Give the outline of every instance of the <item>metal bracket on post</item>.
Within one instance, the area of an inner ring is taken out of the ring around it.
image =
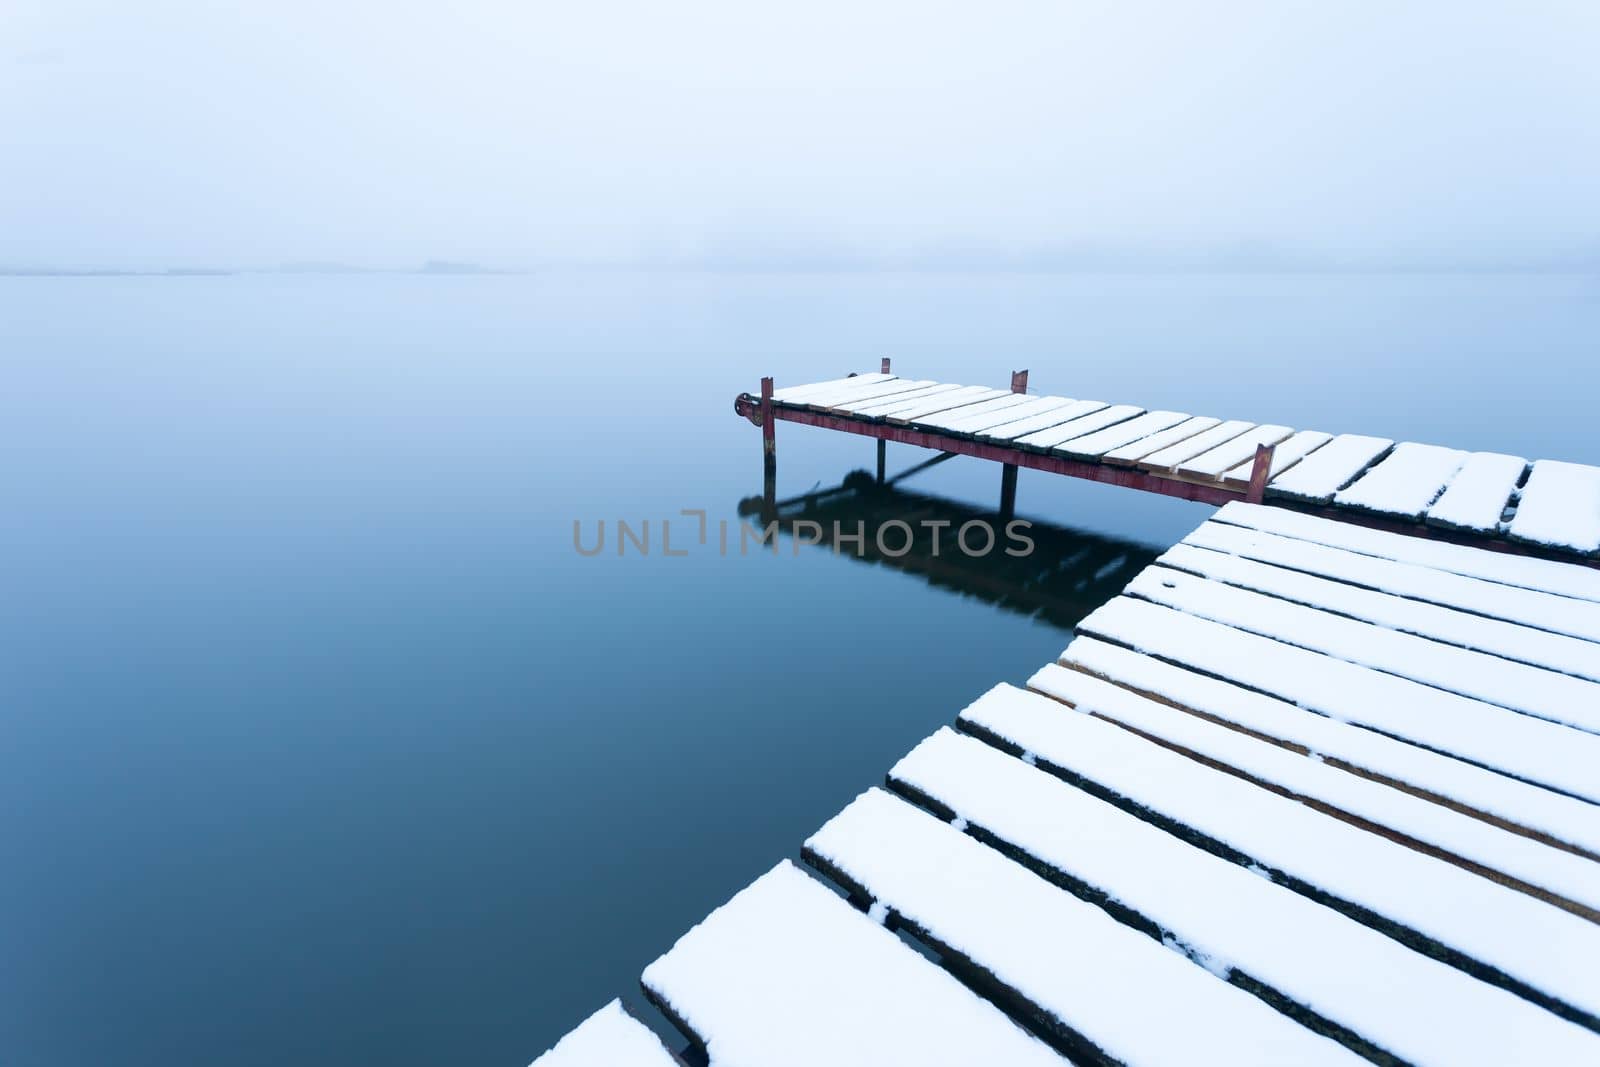
[[[1258,504],[1263,503],[1276,445],[1257,445],[1246,495],[1247,502]]]

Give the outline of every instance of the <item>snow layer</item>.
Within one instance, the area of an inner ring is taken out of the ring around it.
[[[944,428],[957,432],[976,433],[1030,416],[1043,415],[1073,406],[1078,402],[1070,398],[1051,396],[1040,396],[1031,398],[1022,403],[977,414],[968,414],[944,423]]]
[[[1219,420],[1211,417],[1193,416],[1167,429],[1130,442],[1125,445],[1108,450],[1103,457],[1108,462],[1130,464],[1144,457],[1177,444],[1219,425]]]
[[[1347,434],[1342,433],[1269,484],[1273,490],[1297,498],[1325,502],[1394,444],[1389,439]]]
[[[1427,511],[1427,520],[1432,524],[1493,534],[1498,528],[1504,511],[1528,463],[1524,458],[1494,453],[1479,452],[1470,455],[1442,495]]]
[[[534,1061],[533,1067],[676,1067],[676,1063],[651,1031],[624,1011],[619,1001],[613,1000],[566,1035],[551,1049]]]
[[[1135,576],[1124,592],[1243,630],[1533,716],[1600,734],[1600,684],[1430,639],[1155,565]]]
[[[1276,445],[1269,469],[1269,482],[1330,441],[1333,435],[1322,431],[1300,430]],[[1237,484],[1247,484],[1253,469],[1253,454],[1225,473],[1224,481]]]
[[[978,435],[993,440],[1011,440],[1050,427],[1062,424],[1107,407],[1105,402],[1093,400],[1078,400],[1065,407],[1043,413],[1025,417],[990,428]]]
[[[836,392],[844,388],[864,386],[892,380],[896,377],[891,374],[875,373],[858,375],[836,379],[775,389],[773,395],[774,401],[801,403],[806,403],[805,397],[815,395]]]
[[[1080,622],[1077,632],[1107,639],[1279,697],[1334,718],[1375,729],[1600,803],[1600,737],[1492,706],[1129,597],[1117,597]]]
[[[1063,1060],[994,1007],[785,860],[706,918],[643,972],[641,981],[705,1041],[712,1067],[809,1067],[817,1062],[819,1047],[826,1049],[828,1062],[863,1067],[898,1064],[957,1067],[991,1063],[1060,1067]]]
[[[896,379],[863,387],[842,389],[835,392],[808,395],[800,402],[810,407],[833,410],[839,409],[848,404],[863,404],[876,400],[912,396],[920,393],[924,388],[938,384],[930,380]]]
[[[1182,473],[1196,476],[1220,479],[1225,472],[1244,462],[1252,462],[1257,447],[1261,445],[1275,445],[1283,441],[1294,432],[1291,427],[1262,424],[1234,438],[1189,459],[1178,465],[1178,470]]]
[[[1143,413],[1143,409],[1133,405],[1113,405],[1083,416],[1066,423],[1040,430],[1016,439],[1019,444],[1048,449],[1073,439],[1131,419]]]
[[[1247,421],[1231,420],[1181,440],[1156,452],[1145,455],[1139,462],[1139,466],[1155,470],[1174,470],[1185,461],[1232,440],[1252,428],[1255,424]]]
[[[1349,584],[1193,545],[1188,538],[1157,559],[1162,565],[1407,633],[1592,680],[1600,680],[1600,647],[1591,642]],[[1220,525],[1211,528],[1223,532],[1223,538],[1244,532]]]
[[[1215,520],[1379,557],[1411,563],[1509,585],[1555,593],[1561,596],[1600,601],[1600,570],[1573,564],[1496,552],[1367,528],[1268,506],[1231,501],[1216,513]]]
[[[1237,969],[1398,1056],[1415,1063],[1498,1064],[1517,1062],[1581,1062],[1594,1058],[1600,1039],[1512,994],[1469,977],[1243,867],[1211,855],[1134,816],[973,739],[942,729],[897,764],[889,777],[934,798],[979,828],[1155,923],[1176,948]],[[1049,706],[1052,714],[1077,718],[1051,702],[1002,685],[973,706],[1025,699]],[[1201,1057],[1180,1055],[1163,1063],[1212,1062]]]
[[[1024,406],[1034,399],[1025,394],[1006,391],[1002,395],[948,412],[942,412],[906,419],[919,425],[937,429],[948,429],[962,420]]]
[[[906,420],[974,404],[1009,395],[1008,391],[984,387],[972,386],[937,395],[904,401],[872,409],[863,409],[861,413],[892,419]]]
[[[1196,711],[1293,744],[1424,791],[1595,854],[1600,854],[1600,816],[1595,806],[1378,733],[1303,710],[1298,706],[1087,637],[1078,637],[1064,652],[1061,661]]]
[[[1568,548],[1587,553],[1600,552],[1600,467],[1546,460],[1535,461],[1508,532],[1515,539]]]
[[[1349,486],[1335,494],[1334,499],[1338,504],[1391,515],[1418,518],[1438,497],[1465,461],[1467,453],[1455,449],[1405,442],[1396,446],[1392,452]]]
[[[1253,780],[1272,784],[1301,797],[1310,798],[1582,905],[1600,910],[1600,864],[1545,845],[1408,793],[1346,772],[1193,715],[1178,711],[1081,672],[1050,664],[1029,679],[1029,688],[1067,702],[1080,711],[1094,711],[1248,775]]]
[[[1303,572],[1308,581],[1319,575],[1333,581],[1315,583],[1320,597],[1327,586],[1348,587],[1353,595],[1363,590],[1385,597],[1386,610],[1373,609],[1373,619],[1406,630],[1430,618],[1439,629],[1418,631],[1470,646],[1474,642],[1458,639],[1471,631],[1475,640],[1500,642],[1488,650],[1587,677],[1600,676],[1600,604],[1507,586],[1411,564],[1382,559],[1210,521],[1186,537],[1183,544],[1269,565],[1286,572]],[[1357,604],[1377,605],[1378,600],[1347,595],[1325,597],[1322,602],[1341,612],[1368,618]],[[1467,631],[1468,623],[1443,624],[1444,614],[1456,611],[1476,624],[1477,630]],[[1289,579],[1280,578],[1270,591],[1298,600],[1298,595],[1287,593]],[[1403,609],[1392,603],[1397,600],[1415,607]]]
[[[1600,1018],[1600,925],[1334,818],[1178,754],[1095,716],[1069,713],[1043,698],[1011,689],[997,700],[982,699],[961,713],[961,720],[979,725],[1037,754],[1040,762],[1060,767],[1229,847],[1269,870],[1280,871],[1496,968],[1549,996]]]
[[[1151,411],[1128,420],[1072,439],[1058,447],[1058,451],[1070,456],[1087,459],[1097,458],[1104,453],[1174,426],[1190,418],[1186,414],[1163,411]]]
[[[874,409],[895,404],[903,404],[915,400],[923,400],[959,390],[964,387],[951,384],[940,384],[934,383],[905,393],[897,394],[889,398],[871,398],[858,401],[852,401],[836,405],[838,409],[853,414],[862,414],[869,413]]]
[[[1119,1061],[1129,1063],[1227,1062],[1231,1064],[1355,1063],[1356,1057],[1169,949],[951,827],[878,789],[867,791],[805,843],[807,847],[881,901]],[[1147,1025],[1148,1005],[1159,1005],[1162,1026]]]

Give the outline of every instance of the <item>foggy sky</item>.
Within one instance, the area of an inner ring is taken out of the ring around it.
[[[662,3],[303,0],[0,0],[0,265],[269,265],[306,258],[385,266],[439,256],[517,267],[558,260],[804,261],[809,257],[1167,257],[1322,257],[1332,262],[1600,260],[1600,3],[1573,2],[1025,2],[676,0]]]

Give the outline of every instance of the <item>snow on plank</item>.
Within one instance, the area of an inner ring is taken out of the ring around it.
[[[1279,444],[1293,433],[1292,427],[1265,425],[1256,427],[1213,448],[1188,459],[1177,465],[1177,473],[1189,477],[1208,479],[1221,479],[1226,472],[1243,462],[1252,461],[1258,446]]]
[[[852,384],[863,385],[892,380],[896,377],[891,374],[860,374],[832,380],[786,387],[774,390],[773,399],[780,402],[803,402],[800,398],[808,395],[826,393]]]
[[[951,429],[955,423],[975,416],[990,414],[1025,405],[1036,399],[1021,393],[1007,392],[1002,395],[967,407],[913,418],[899,417],[920,426],[941,430]]]
[[[1084,415],[1109,407],[1105,402],[1092,400],[1078,400],[1067,406],[1044,413],[1022,418],[989,428],[977,435],[986,439],[997,441],[1011,440],[1042,429],[1071,421]]]
[[[1408,838],[1424,849],[1434,849],[1466,869],[1475,869],[1491,878],[1507,878],[1532,895],[1600,922],[1600,865],[1383,784],[1363,778],[1191,714],[1185,714],[1109,682],[1057,665],[1047,665],[1029,679],[1028,687],[1085,711],[1095,712],[1297,799],[1312,801]]]
[[[680,1062],[665,1049],[655,1034],[625,1011],[619,1001],[613,1000],[566,1035],[551,1049],[534,1061],[533,1067],[679,1067]]]
[[[1227,1062],[1231,1064],[1354,1063],[1357,1057],[1197,965],[934,817],[879,789],[865,792],[805,843],[806,858],[835,880],[891,909],[942,955],[973,965],[1002,999],[1022,998],[1039,1028],[1056,1036],[1069,1053],[1084,1040],[1117,1063]],[[1145,1025],[1141,1005],[1159,1004],[1162,1026]]]
[[[1322,431],[1300,430],[1275,446],[1269,470],[1269,481],[1296,464],[1307,456],[1332,440],[1332,435]],[[1224,473],[1223,481],[1231,487],[1247,487],[1253,470],[1253,455]]]
[[[1007,688],[964,709],[959,721],[1031,754],[1041,769],[1072,776],[1081,788],[1097,788],[1172,832],[1236,862],[1261,866],[1278,880],[1391,935],[1409,939],[1412,947],[1600,1031],[1600,983],[1593,960],[1600,959],[1600,925],[1357,827],[1177,753],[1094,716],[1069,712],[1053,701]]]
[[[937,384],[929,380],[896,379],[862,386],[851,386],[819,394],[809,394],[797,402],[816,410],[836,410],[841,405],[913,394],[926,387]]]
[[[1600,681],[1600,648],[1588,641],[1408,598],[1258,561],[1216,546],[1238,536],[1251,537],[1245,530],[1209,523],[1158,558],[1163,565],[1236,586],[1420,636],[1593,681]]]
[[[1134,598],[1119,596],[1089,615],[1077,626],[1078,631],[1236,682],[1331,717],[1380,731],[1591,802],[1600,803],[1600,737],[1492,706]]]
[[[1544,591],[1560,596],[1600,602],[1600,570],[1562,562],[1495,552],[1363,527],[1264,505],[1230,502],[1212,516],[1214,520],[1378,557],[1415,564],[1513,586]]]
[[[1153,453],[1146,455],[1136,463],[1139,468],[1154,471],[1172,471],[1185,461],[1234,439],[1254,427],[1254,423],[1238,420],[1230,420]]]
[[[1529,629],[1565,635],[1578,643],[1573,654],[1589,660],[1599,651],[1580,639],[1600,642],[1600,604],[1528,589],[1509,586],[1412,563],[1395,561],[1211,520],[1185,538],[1185,543],[1415,600],[1458,609],[1493,620],[1502,620]]]
[[[902,422],[940,412],[944,412],[1010,395],[1009,391],[984,387],[968,387],[964,389],[919,399],[915,399],[874,409],[865,409],[860,413]]]
[[[1535,839],[1600,859],[1600,819],[1593,805],[1358,726],[1304,710],[1294,704],[1088,637],[1077,637],[1062,654],[1061,663],[1175,706],[1285,744],[1298,746],[1336,764],[1428,796]]]
[[[1590,555],[1600,550],[1600,467],[1540,459],[1534,463],[1508,530],[1509,536],[1515,540],[1570,549]]]
[[[665,1014],[706,1046],[711,1063],[759,1067],[809,1067],[816,1062],[819,1041],[825,1042],[830,1062],[861,1065],[899,1063],[968,1067],[979,1062],[1060,1067],[1063,1060],[994,1007],[785,860],[702,921],[642,973],[641,984]]]
[[[1353,480],[1393,446],[1394,442],[1388,439],[1340,433],[1321,448],[1269,483],[1269,490],[1293,498],[1324,503],[1332,499],[1335,493]]]
[[[942,410],[987,399],[1006,394],[1002,390],[978,386],[961,386],[953,389],[914,394],[907,394],[884,400],[875,400],[852,409],[852,413],[864,417],[880,418],[906,410],[926,408]]]
[[[1070,440],[1057,447],[1057,451],[1072,457],[1083,459],[1096,459],[1112,449],[1120,448],[1177,425],[1189,419],[1188,415],[1176,412],[1152,411],[1126,421]]]
[[[1173,446],[1220,425],[1220,419],[1202,416],[1193,416],[1166,429],[1109,450],[1101,458],[1106,462],[1119,465],[1131,465],[1146,456]]]
[[[1068,422],[1032,433],[1016,439],[1017,444],[1028,447],[1049,450],[1062,443],[1128,420],[1143,413],[1144,409],[1133,405],[1112,405]]]
[[[1312,1025],[1331,1023],[1353,1047],[1367,1046],[1413,1063],[1579,1062],[1594,1057],[1595,1036],[1506,991],[1483,983],[1232,862],[1203,851],[1125,811],[970,737],[945,729],[924,741],[889,772],[892,787],[925,799],[1065,886],[1233,980],[1246,976],[1284,1000],[1296,1017]],[[999,686],[1019,699],[1043,699]]]
[[[1385,515],[1416,519],[1437,499],[1465,461],[1467,454],[1459,450],[1405,441],[1345,489],[1334,494],[1334,501],[1339,505]]]
[[[1074,405],[1078,402],[1070,398],[1051,396],[1030,397],[1026,402],[999,410],[964,416],[946,423],[944,429],[956,432],[974,434],[1030,416],[1045,415]]]
[[[1125,588],[1125,593],[1238,629],[1530,716],[1600,735],[1600,684],[1421,637],[1154,564],[1135,577]]]
[[[933,384],[894,396],[890,399],[872,398],[864,400],[847,402],[836,405],[836,410],[851,414],[861,414],[875,408],[916,400],[925,399],[959,390],[964,387],[951,384]]]
[[[1425,522],[1442,527],[1491,534],[1497,531],[1508,503],[1528,464],[1524,458],[1480,451],[1470,455],[1440,498],[1426,511]]]

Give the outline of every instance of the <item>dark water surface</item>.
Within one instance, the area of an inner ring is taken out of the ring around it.
[[[732,413],[732,398],[768,371],[787,384],[873,369],[883,354],[910,376],[1004,385],[1012,368],[1031,367],[1034,391],[1596,463],[1600,282],[1591,277],[601,275],[0,279],[0,1062],[12,1067],[94,1064],[524,1064],[606,998],[635,991],[638,972],[688,926],[783,856],[919,739],[996,681],[1020,682],[1065,645],[1068,626],[1211,509],[1022,471],[1018,510],[1057,527],[1047,544],[1065,562],[1047,582],[975,566],[932,574],[834,556],[826,547],[742,556],[692,544],[693,519],[676,519],[673,558],[660,554],[659,522],[692,508],[729,523],[760,485],[759,434]],[[780,424],[780,495],[833,486],[874,460],[871,441]],[[921,508],[991,507],[999,489],[995,466],[959,458],[902,483]],[[572,524],[652,520],[653,554],[578,556]],[[891,445],[891,472],[927,455]]]

